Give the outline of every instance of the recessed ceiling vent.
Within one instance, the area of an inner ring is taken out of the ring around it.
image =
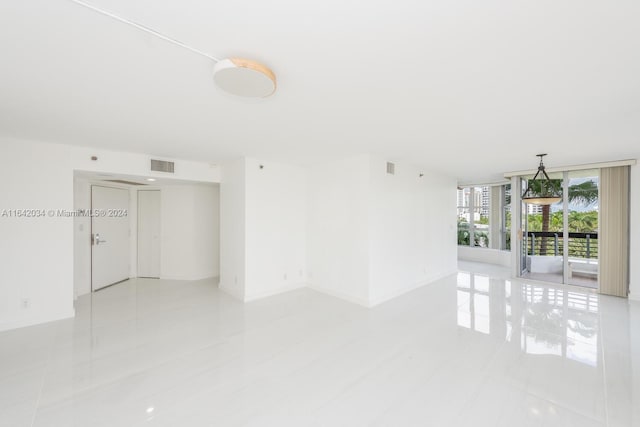
[[[111,180],[107,180],[105,181],[122,184],[139,186],[140,185],[147,185],[147,184],[131,181],[126,180],[115,179]]]
[[[391,162],[387,162],[386,165],[386,170],[387,174],[392,174],[392,176],[395,172],[395,164]]]
[[[151,170],[154,171],[170,173],[174,173],[174,162],[151,159]]]

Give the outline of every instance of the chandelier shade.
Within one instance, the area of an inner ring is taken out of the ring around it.
[[[522,201],[527,204],[540,205],[552,205],[562,200],[562,191],[558,182],[550,179],[546,171],[543,162],[543,158],[547,154],[539,154],[536,156],[540,157],[540,163],[538,167],[538,170],[533,179],[529,180],[527,184],[527,187],[522,196]]]

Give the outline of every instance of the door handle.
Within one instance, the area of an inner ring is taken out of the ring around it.
[[[100,239],[99,233],[96,233],[92,235],[92,240],[94,245],[98,245],[102,243],[106,243],[108,241]]]

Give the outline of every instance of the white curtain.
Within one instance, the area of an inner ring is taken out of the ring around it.
[[[629,286],[629,166],[601,168],[599,203],[600,201],[599,237],[600,279],[599,293],[611,295],[627,298]]]

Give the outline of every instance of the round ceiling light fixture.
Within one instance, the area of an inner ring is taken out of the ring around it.
[[[155,30],[147,26],[93,5],[84,0],[69,0],[81,6],[147,33],[209,59],[215,62],[213,73],[215,82],[224,90],[237,96],[263,98],[272,95],[276,89],[276,77],[272,70],[259,62],[247,59],[239,58],[220,59],[212,55]]]
[[[225,91],[234,95],[246,97],[263,98],[272,95],[276,89],[276,78],[274,72],[266,66],[256,61],[240,58],[220,59],[214,66],[213,71],[214,80],[219,87]]]

